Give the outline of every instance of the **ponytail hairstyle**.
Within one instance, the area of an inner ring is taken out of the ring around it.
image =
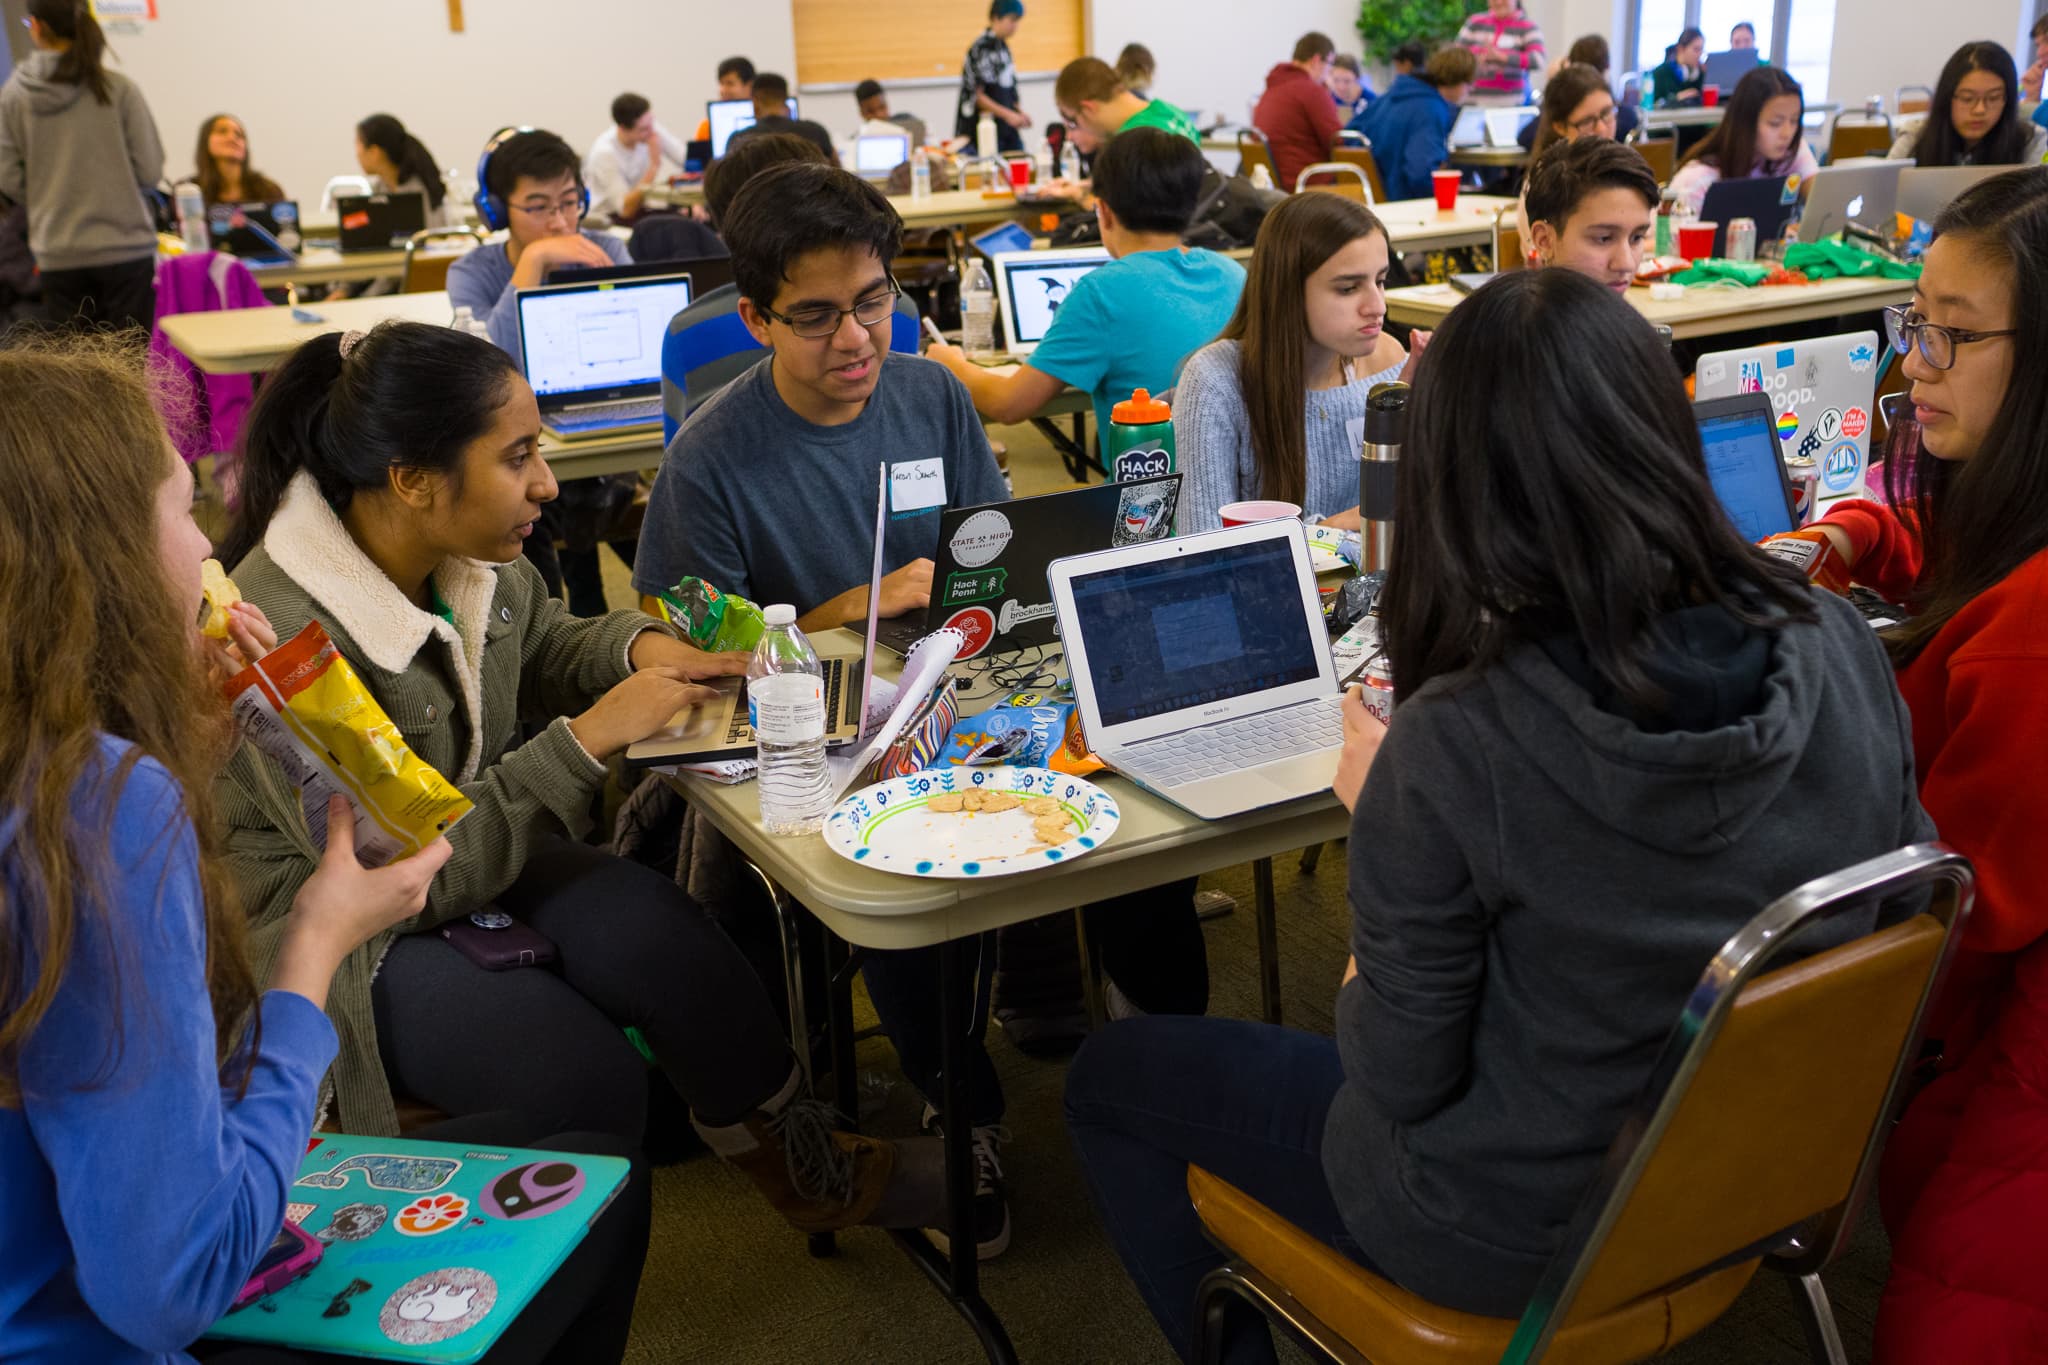
[[[1743,75],[1724,106],[1727,111],[1719,124],[1681,158],[1680,165],[1698,160],[1718,169],[1724,179],[1748,178],[1757,163],[1758,129],[1765,106],[1773,99],[1789,95],[1800,99],[1799,130],[1784,160],[1763,166],[1760,176],[1786,175],[1797,159],[1804,142],[1804,102],[1802,85],[1779,67],[1759,66]]]
[[[57,60],[54,77],[58,81],[87,87],[101,104],[111,103],[111,89],[103,66],[107,47],[104,33],[92,13],[89,0],[27,0],[27,15],[41,24],[55,37],[70,44]]]
[[[378,113],[365,118],[356,127],[356,134],[366,146],[376,147],[386,155],[396,168],[399,185],[417,179],[425,188],[429,209],[440,210],[446,196],[445,184],[431,154],[419,140],[410,134],[400,120],[390,114]],[[396,190],[398,184],[387,187]]]
[[[507,353],[484,339],[447,327],[391,320],[366,333],[328,333],[304,343],[265,382],[244,423],[239,505],[220,558],[235,566],[259,545],[296,474],[310,473],[326,503],[340,516],[358,491],[387,488],[391,469],[423,469],[458,478],[464,448],[488,432],[518,367]]]

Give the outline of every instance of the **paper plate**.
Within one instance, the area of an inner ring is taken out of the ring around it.
[[[1348,568],[1350,563],[1340,554],[1343,532],[1328,526],[1310,526],[1306,528],[1312,572],[1320,574]]]
[[[990,877],[1037,869],[1078,858],[1109,840],[1121,819],[1117,803],[1108,793],[1084,779],[1041,768],[1012,767],[968,768],[956,767],[898,777],[847,796],[829,815],[822,832],[830,848],[852,861],[889,872],[929,878]],[[941,812],[928,809],[933,798],[950,792],[1006,792],[1022,800],[1048,796],[1059,802],[1073,834],[1056,844],[1040,847],[1032,816],[1021,808],[999,812]]]

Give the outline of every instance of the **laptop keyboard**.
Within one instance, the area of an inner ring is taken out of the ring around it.
[[[559,431],[588,430],[648,422],[658,422],[662,414],[662,400],[658,397],[580,409],[566,409],[550,414],[549,425]]]
[[[825,704],[826,730],[828,739],[839,726],[849,673],[854,671],[849,660],[841,656],[820,660]],[[728,746],[749,741],[749,712],[744,682],[725,739]]]
[[[1341,698],[1331,697],[1126,746],[1119,763],[1144,779],[1163,787],[1181,786],[1260,765],[1331,748],[1342,743]]]

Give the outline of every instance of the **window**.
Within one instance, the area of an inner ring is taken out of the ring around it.
[[[1711,53],[1728,49],[1730,32],[1738,22],[1749,22],[1755,30],[1758,51],[1767,54],[1771,52],[1775,25],[1772,5],[1766,0],[1700,0],[1696,25],[1704,32],[1707,51]]]
[[[1622,49],[1632,54],[1635,71],[1647,72],[1665,61],[1664,51],[1686,26],[1702,29],[1708,53],[1726,50],[1730,31],[1737,22],[1747,21],[1755,27],[1759,52],[1800,80],[1809,104],[1826,99],[1837,0],[1635,0],[1629,14],[1630,28]]]
[[[1680,32],[1687,25],[1688,0],[1638,0],[1636,23],[1636,54],[1633,70],[1648,72],[1665,62],[1665,49],[1675,42]]]
[[[1786,69],[1801,85],[1808,103],[1827,101],[1833,31],[1837,0],[1797,0],[1792,3],[1784,52],[1780,60]]]

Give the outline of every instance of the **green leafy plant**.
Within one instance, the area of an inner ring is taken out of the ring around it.
[[[1453,38],[1461,27],[1469,8],[1465,0],[1362,0],[1357,27],[1365,47],[1364,60],[1376,64],[1385,64],[1395,46],[1411,40],[1419,41],[1432,50]]]

